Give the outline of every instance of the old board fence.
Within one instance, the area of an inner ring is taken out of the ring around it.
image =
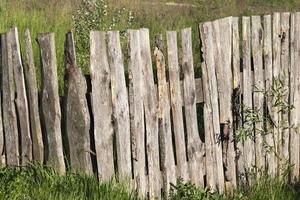
[[[1,35],[1,60],[2,77],[0,131],[0,150],[2,154],[2,164],[10,166],[26,165],[27,161],[38,161],[54,167],[63,175],[68,167],[73,170],[81,170],[89,174],[97,174],[101,180],[108,180],[118,173],[119,179],[131,179],[134,187],[140,194],[147,195],[151,198],[159,198],[170,189],[170,183],[175,183],[178,176],[199,186],[205,186],[223,192],[242,184],[251,184],[265,172],[272,176],[283,174],[286,161],[291,165],[287,180],[294,182],[299,180],[299,137],[297,129],[300,117],[300,48],[300,13],[276,13],[272,15],[245,17],[229,17],[199,24],[199,30],[201,43],[202,69],[202,78],[195,78],[193,61],[191,28],[183,29],[179,41],[175,31],[167,31],[165,49],[160,36],[155,39],[156,48],[152,51],[150,45],[148,29],[128,30],[128,85],[124,71],[124,60],[118,31],[101,32],[93,30],[90,34],[90,80],[86,80],[76,62],[76,56],[72,32],[66,34],[65,51],[65,95],[61,101],[58,91],[57,68],[53,33],[39,34],[37,40],[39,46],[42,74],[42,85],[40,96],[37,87],[32,45],[29,30],[25,32],[25,55],[21,55],[17,28],[13,28]],[[204,140],[200,140],[196,107],[196,103],[203,103]],[[152,72],[155,65],[157,73]],[[156,75],[157,83],[153,82]]]

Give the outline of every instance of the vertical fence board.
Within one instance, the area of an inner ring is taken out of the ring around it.
[[[300,72],[298,64],[300,61],[300,29],[299,25],[300,21],[300,13],[298,12],[291,15],[291,58],[290,81],[290,105],[294,106],[290,113],[290,127],[291,125],[290,134],[290,146],[289,150],[290,154],[290,163],[293,167],[291,173],[291,182],[296,183],[299,179],[299,166],[300,162],[299,157],[300,150],[299,145],[299,132],[296,127],[298,127],[300,123],[300,119],[299,115],[300,111],[300,94],[299,90],[300,86]]]
[[[146,183],[146,176],[145,141],[145,136],[144,129],[145,131],[144,118],[143,99],[142,97],[143,81],[142,77],[140,39],[138,30],[128,30],[128,52],[129,58],[128,62],[129,84],[129,98],[130,108],[131,138],[132,152],[133,168],[135,183],[135,187],[138,191],[140,195],[144,196],[147,192]]]
[[[278,13],[274,13],[273,18],[273,49],[273,81],[274,83],[274,79],[279,79],[280,70],[280,66],[281,58],[280,60],[281,49],[280,28],[280,14]],[[278,121],[280,121],[280,116],[278,112],[280,110],[274,106],[273,110],[274,136],[275,151],[276,165],[276,170],[277,174],[279,172],[279,168],[278,167],[279,161],[278,157],[281,157],[281,132],[278,127]],[[272,101],[273,105],[275,104],[275,97]]]
[[[143,79],[144,81],[143,94],[145,115],[146,123],[146,147],[148,167],[148,181],[149,193],[150,199],[161,198],[161,193],[160,172],[159,174],[160,168],[159,157],[158,130],[157,105],[157,101],[155,92],[155,88],[153,76],[151,54],[149,36],[149,29],[140,29],[140,33],[142,64]]]
[[[204,175],[203,168],[204,170],[204,145],[201,140],[199,135],[198,126],[197,116],[196,103],[195,93],[196,93],[194,77],[194,65],[192,49],[192,37],[191,28],[188,28],[181,30],[182,44],[181,43],[182,49],[182,64],[183,78],[184,98],[185,114],[187,135],[188,143],[188,147],[187,145],[189,159],[196,168],[192,167],[193,173],[191,176],[196,176],[198,180],[196,180],[199,185],[204,185],[203,175]]]
[[[251,76],[251,41],[250,22],[250,18],[248,17],[242,17],[242,23],[243,47],[243,95],[244,113],[246,109],[248,109],[252,110],[252,94],[253,88]],[[251,174],[252,170],[253,170],[253,166],[255,166],[255,160],[253,136],[253,125],[251,121],[247,122],[248,118],[244,115],[244,127],[245,129],[250,131],[251,135],[246,138],[244,145],[244,160],[247,179],[248,182],[251,186],[252,182],[253,177],[254,178]]]
[[[263,92],[265,88],[264,85],[263,59],[262,55],[263,47],[263,31],[261,25],[261,21],[260,16],[252,16],[252,52],[254,72],[254,85],[253,102],[253,106],[254,112],[258,114],[262,118],[263,116],[264,96]],[[263,144],[264,127],[263,126],[263,119],[259,119],[259,121],[255,122],[255,157],[257,172],[257,177],[264,173],[264,169],[265,165],[264,161]]]
[[[48,148],[48,156],[46,162],[57,170],[61,174],[65,174],[65,167],[63,151],[61,132],[61,114],[59,98],[58,89],[57,65],[56,61],[55,42],[54,35],[55,34],[51,33],[38,34],[38,42],[40,47],[40,51],[42,67],[42,104],[43,118],[45,126],[45,132],[47,136]]]
[[[273,75],[272,62],[272,38],[271,19],[271,15],[268,15],[264,16],[264,29],[263,33],[264,41],[263,53],[265,82],[265,90],[269,92],[272,88]],[[275,152],[271,150],[272,151],[266,152],[266,169],[269,175],[270,175],[275,178],[276,169]],[[266,97],[266,102],[267,114],[271,117],[269,118],[274,119],[274,116],[272,103],[272,99],[271,97]],[[274,150],[274,137],[273,132],[269,133],[266,133],[265,138],[266,146],[269,147]],[[268,129],[271,127],[267,127]]]
[[[26,60],[25,62],[27,66],[27,69],[25,70],[27,87],[28,101],[30,117],[30,124],[32,140],[33,158],[34,161],[43,162],[44,160],[44,146],[42,138],[42,134],[40,117],[39,113],[38,94],[35,69],[33,53],[31,38],[30,34],[29,29],[25,29],[25,44]]]
[[[184,128],[182,108],[183,104],[182,99],[182,95],[180,85],[180,72],[178,60],[177,36],[177,34],[175,31],[168,31],[167,34],[168,58],[169,75],[170,93],[170,97],[172,112],[173,123],[173,127],[175,138],[176,155],[177,165],[177,176],[183,178],[186,182],[188,179],[188,173],[186,153],[186,146],[185,141]],[[191,176],[192,182],[196,184],[195,176]],[[195,174],[198,170],[190,173]]]
[[[2,80],[3,100],[2,104],[3,112],[3,125],[5,136],[4,134],[5,141],[6,163],[9,166],[15,166],[19,165],[19,142],[18,138],[17,119],[15,107],[15,101],[14,79],[13,72],[12,60],[11,37],[12,39],[11,33],[1,34],[2,63]]]
[[[19,126],[20,124],[21,146],[21,157],[22,165],[24,165],[32,160],[32,145],[30,129],[28,104],[27,100],[24,73],[22,61],[17,28],[13,28],[9,31],[12,37],[11,39],[12,57],[15,85],[17,96],[16,101],[15,99],[16,104]]]
[[[118,171],[119,175],[123,178],[131,178],[131,158],[130,135],[130,129],[129,108],[128,97],[125,79],[124,70],[123,59],[120,42],[119,31],[108,31],[108,49],[109,61],[111,73],[111,81],[112,99],[113,111],[114,125],[116,136],[117,157],[118,165]]]
[[[160,150],[163,179],[163,197],[167,199],[170,189],[170,184],[176,184],[176,179],[175,164],[173,148],[172,139],[171,125],[170,112],[169,92],[167,87],[165,67],[164,45],[162,39],[162,35],[157,35],[155,39],[156,46],[154,51],[154,55],[156,60],[156,64],[158,81],[158,112],[159,128]]]
[[[233,79],[233,83],[232,108],[234,120],[234,134],[236,135],[238,130],[242,127],[241,102],[242,104],[241,99],[242,88],[241,82],[242,82],[240,74],[240,47],[239,38],[240,40],[239,33],[239,18],[237,17],[233,17],[232,20],[232,63]],[[245,173],[244,166],[244,156],[243,149],[244,149],[243,145],[243,141],[235,141],[236,147],[236,179],[240,184],[244,181],[243,177]]]
[[[283,85],[286,91],[282,96],[283,100],[287,103],[289,102],[289,85],[290,79],[289,81],[290,63],[290,24],[289,26],[290,20],[290,13],[281,13],[281,20],[280,24],[281,36],[281,59],[281,65],[280,72],[282,75],[283,81]],[[281,123],[282,129],[282,158],[280,159],[283,159],[281,164],[284,165],[289,162],[289,134],[290,130],[289,125],[289,109],[284,109],[282,112],[282,119]]]
[[[65,50],[65,71],[66,75],[65,84],[65,103],[64,107],[65,115],[65,128],[68,138],[70,154],[70,163],[72,170],[77,171],[82,171],[88,174],[92,175],[92,168],[90,144],[90,137],[89,133],[90,129],[90,118],[86,96],[87,90],[87,86],[86,81],[82,73],[80,68],[77,67],[75,49],[74,40],[72,32],[66,33]]]
[[[90,34],[90,49],[91,53],[90,60],[91,65],[90,72],[92,87],[92,108],[94,123],[94,134],[96,154],[97,165],[99,178],[106,181],[110,180],[114,174],[114,167],[113,144],[113,137],[114,131],[112,121],[112,103],[110,83],[111,82],[110,75],[110,71],[108,61],[107,53],[105,32],[92,31]]]

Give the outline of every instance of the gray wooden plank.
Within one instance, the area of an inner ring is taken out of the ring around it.
[[[38,35],[38,43],[40,48],[40,52],[42,69],[42,108],[43,118],[45,126],[45,133],[47,137],[48,149],[46,160],[47,165],[54,167],[60,174],[64,174],[66,170],[65,167],[63,151],[61,131],[61,114],[59,98],[58,87],[57,67],[55,47],[55,39],[53,33],[42,33]]]
[[[120,177],[124,179],[131,178],[131,157],[130,134],[130,127],[129,110],[128,95],[125,80],[124,67],[123,62],[123,58],[121,49],[119,31],[108,31],[108,52],[109,62],[111,73],[111,81],[112,101],[113,111],[114,127],[116,135],[117,160],[118,166],[118,173]]]
[[[161,192],[160,173],[158,173],[160,170],[159,154],[158,131],[158,118],[157,114],[158,110],[157,108],[158,104],[155,93],[155,88],[153,76],[151,54],[149,36],[149,30],[144,28],[140,30],[141,51],[142,61],[142,70],[144,83],[143,84],[143,93],[144,107],[146,124],[146,147],[148,166],[148,185],[149,195],[150,199],[161,198]]]
[[[113,176],[115,171],[114,168],[113,143],[114,130],[112,122],[112,103],[110,83],[111,83],[110,74],[111,74],[108,62],[106,43],[106,39],[105,32],[93,31],[90,34],[90,50],[91,54],[90,59],[91,66],[90,67],[90,72],[92,88],[92,108],[94,124],[94,134],[98,175],[100,179],[106,181],[110,180]]]
[[[144,120],[143,97],[143,84],[141,64],[141,59],[140,36],[139,30],[128,30],[128,52],[129,58],[128,63],[129,85],[129,95],[130,111],[131,135],[132,155],[134,178],[135,182],[135,186],[140,196],[145,196],[147,191],[146,172],[145,142],[145,127]]]
[[[42,138],[42,133],[40,117],[39,113],[38,92],[36,78],[34,59],[31,38],[29,29],[25,29],[25,45],[26,59],[25,61],[27,68],[25,68],[26,80],[28,100],[29,109],[30,117],[30,124],[32,140],[33,160],[39,162],[43,162],[44,160],[44,146]]]
[[[68,138],[71,170],[76,171],[81,171],[86,173],[90,175],[93,173],[91,157],[90,142],[90,116],[86,97],[87,89],[87,84],[85,79],[80,68],[77,68],[75,47],[73,33],[69,31],[66,35],[65,46],[65,102],[64,106],[65,118],[65,128]]]

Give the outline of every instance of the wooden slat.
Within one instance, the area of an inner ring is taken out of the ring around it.
[[[243,56],[242,54],[243,60],[243,103],[245,109],[249,109],[252,110],[252,98],[253,84],[251,78],[251,42],[250,21],[250,17],[243,17],[242,20],[242,25],[243,47],[242,45],[243,51]],[[253,132],[254,128],[251,121],[244,124],[244,128],[252,134],[246,138],[244,145],[244,161],[247,179],[247,180],[250,185],[254,182],[252,180],[254,177],[250,174],[253,170],[253,166],[255,166],[254,141],[253,143]],[[244,116],[244,121],[246,120],[246,116]]]
[[[0,166],[4,166],[6,165],[5,156],[4,134],[3,126],[2,111],[2,90],[0,93]]]
[[[199,28],[203,47],[202,48],[204,63],[202,69],[203,76],[204,104],[204,111],[205,143],[205,153],[206,175],[206,186],[216,191],[217,183],[217,178],[216,180],[217,173],[215,155],[216,155],[215,148],[214,144],[216,139],[214,127],[213,116],[214,118],[213,110],[213,106],[216,106],[217,109],[219,106],[214,104],[212,96],[217,98],[217,91],[214,65],[215,65],[214,53],[213,44],[214,46],[213,37],[213,26],[211,22],[205,22],[207,23],[200,24]],[[189,140],[194,142],[195,140]]]
[[[12,36],[11,33],[1,34],[2,69],[2,80],[3,100],[2,104],[3,112],[3,124],[5,141],[6,163],[9,166],[19,166],[19,145],[17,123],[17,119],[15,107],[15,100],[14,79],[12,61],[12,57],[11,40]]]
[[[298,64],[300,61],[300,25],[299,27],[300,19],[300,13],[299,12],[291,14],[291,18],[291,57],[290,80],[290,105],[294,105],[294,109],[291,110],[290,117],[290,124],[292,128],[290,130],[290,149],[289,147],[290,155],[290,162],[293,167],[291,173],[291,182],[296,183],[299,179],[299,167],[300,163],[299,156],[300,151],[299,144],[299,131],[296,127],[300,124],[300,119],[299,115],[300,111],[300,92],[298,88],[300,88],[300,70]]]
[[[264,40],[263,38],[264,43],[263,52],[265,83],[265,90],[269,92],[272,88],[273,75],[272,62],[272,38],[271,19],[271,15],[267,15],[265,16],[264,17],[264,29],[263,34]],[[274,147],[274,141],[273,132],[269,133],[267,133],[265,137],[265,141],[268,148],[272,149],[274,149],[266,153],[266,167],[268,174],[272,176],[273,177],[275,177],[276,169],[276,165]],[[274,117],[273,113],[272,98],[268,96],[267,96],[266,100],[267,110],[268,113],[272,120]],[[271,127],[267,127],[268,129]]]
[[[15,102],[16,102],[16,107],[18,115],[18,119],[19,127],[21,138],[21,159],[22,165],[24,165],[32,160],[32,145],[30,129],[29,118],[28,102],[27,101],[25,81],[23,66],[21,55],[20,47],[17,28],[11,28],[9,31],[12,37],[11,39],[12,45],[11,43],[12,53],[12,60],[14,75],[15,85],[17,94]]]
[[[158,114],[159,132],[160,150],[161,164],[162,168],[163,188],[163,198],[167,199],[170,189],[170,184],[176,184],[176,179],[175,164],[173,148],[171,127],[170,110],[169,94],[167,88],[165,65],[164,47],[161,35],[156,35],[155,42],[156,46],[154,52],[154,56],[155,56],[158,81]]]
[[[54,33],[44,33],[38,35],[38,43],[40,47],[40,51],[42,67],[42,105],[43,117],[45,128],[45,133],[47,137],[48,149],[46,159],[46,163],[54,168],[61,174],[65,174],[65,167],[63,151],[61,132],[61,114],[59,98],[58,89],[57,65],[56,58]]]
[[[281,42],[280,37],[280,14],[278,13],[274,13],[273,18],[273,36],[272,40],[273,48],[273,83],[275,78],[276,81],[277,80],[279,79],[280,67]],[[274,133],[274,137],[276,165],[276,169],[275,169],[278,175],[279,167],[278,169],[279,161],[278,157],[281,157],[281,131],[276,127],[280,127],[278,125],[278,120],[279,122],[281,117],[278,113],[279,109],[275,107],[273,107],[273,113]],[[276,105],[275,104],[276,99],[274,97],[272,104],[272,105]]]
[[[90,118],[86,96],[87,90],[87,86],[86,81],[82,73],[81,69],[77,67],[74,40],[72,32],[66,33],[65,48],[65,102],[64,106],[65,118],[65,129],[68,137],[70,160],[70,166],[73,171],[81,171],[91,175],[93,171],[92,166],[90,144]]]
[[[141,52],[142,60],[143,84],[143,94],[146,125],[146,147],[148,167],[148,179],[149,195],[150,199],[161,198],[161,191],[160,174],[158,173],[160,170],[159,156],[158,131],[157,101],[155,93],[155,88],[153,76],[151,54],[149,38],[149,29],[140,29]]]
[[[263,59],[262,55],[263,51],[263,31],[261,25],[261,21],[260,16],[252,16],[252,55],[253,59],[254,77],[254,86],[255,90],[253,94],[253,106],[254,112],[258,114],[261,117],[263,117],[264,95],[262,91],[265,89],[264,84],[263,63]],[[263,123],[262,119],[255,122],[255,158],[257,171],[257,175],[259,178],[263,172],[264,174],[265,165],[264,161],[263,144],[263,140],[264,130]]]
[[[242,86],[242,77],[240,71],[240,43],[239,38],[240,40],[239,33],[239,18],[237,17],[233,17],[232,20],[232,59],[233,81],[233,94],[232,105],[234,121],[234,134],[238,133],[237,132],[242,126],[241,104],[242,104],[241,100]],[[235,141],[236,147],[236,164],[237,168],[236,175],[237,180],[240,184],[244,182],[244,174],[245,176],[244,164],[243,141]]]
[[[189,180],[188,175],[189,177],[188,170],[186,152],[186,145],[185,141],[184,128],[182,108],[183,104],[182,99],[182,95],[183,93],[180,87],[180,72],[178,60],[177,37],[177,33],[174,31],[168,31],[167,34],[168,58],[169,75],[170,93],[170,97],[172,113],[173,127],[174,134],[175,138],[176,156],[177,166],[177,176],[182,178],[186,181]],[[194,176],[190,176],[193,183],[198,184]],[[197,172],[193,171],[192,174],[194,174]],[[198,168],[196,166],[194,170]],[[198,163],[194,163],[195,165]]]
[[[190,169],[190,176],[191,180],[195,180],[196,183],[201,186],[204,186],[204,177],[203,179],[204,171],[203,173],[204,165],[204,145],[199,136],[197,117],[196,103],[195,94],[194,69],[194,65],[192,49],[192,37],[191,28],[188,28],[181,30],[181,35],[182,57],[182,66],[183,76],[184,96],[185,116],[187,136],[188,144],[187,142],[188,158],[191,162]],[[195,175],[197,177],[191,177]]]
[[[145,146],[145,133],[143,101],[142,93],[143,85],[142,73],[141,64],[141,57],[140,38],[138,30],[128,30],[128,52],[129,58],[128,63],[129,85],[129,94],[130,112],[131,134],[132,156],[134,177],[135,183],[135,187],[138,191],[139,195],[143,196],[147,193],[146,176],[146,169]]]
[[[91,66],[90,70],[92,89],[92,108],[94,124],[94,136],[95,142],[96,156],[98,171],[99,178],[105,181],[109,181],[114,174],[114,167],[113,144],[113,137],[114,133],[112,121],[112,104],[110,82],[111,82],[110,77],[110,70],[108,62],[105,32],[92,31],[90,34],[90,49],[91,53],[90,60]]]
[[[26,59],[25,61],[27,68],[25,68],[26,80],[27,87],[28,101],[30,117],[30,124],[32,140],[33,159],[34,161],[43,162],[44,160],[44,146],[42,138],[42,134],[40,117],[39,113],[38,94],[35,69],[33,53],[31,38],[29,29],[25,29],[25,45]]]
[[[280,27],[281,33],[281,55],[280,53],[281,59],[281,66],[280,71],[283,83],[284,89],[287,91],[283,95],[282,97],[284,102],[289,103],[289,83],[290,61],[290,25],[289,27],[290,19],[290,13],[281,13]],[[282,165],[284,165],[289,162],[289,130],[290,132],[289,123],[289,110],[287,109],[283,109],[282,114],[281,126],[282,132]]]
[[[127,89],[126,87],[124,71],[123,59],[120,42],[119,31],[108,31],[108,48],[109,62],[111,73],[111,83],[112,99],[113,111],[114,127],[116,135],[117,160],[118,166],[118,173],[121,178],[131,178],[131,158],[130,135],[130,130],[129,107]]]

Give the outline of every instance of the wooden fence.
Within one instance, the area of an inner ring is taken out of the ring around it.
[[[222,192],[243,184],[251,184],[264,173],[274,176],[284,174],[285,160],[292,166],[287,179],[293,182],[299,181],[299,136],[297,128],[300,118],[300,13],[276,13],[272,16],[230,17],[199,24],[202,62],[202,78],[195,78],[193,57],[191,27],[181,30],[179,40],[175,31],[167,31],[166,36],[166,49],[161,35],[155,38],[155,50],[150,48],[149,29],[128,30],[128,59],[123,57],[118,31],[101,32],[93,30],[90,34],[90,80],[87,82],[76,62],[74,41],[72,33],[66,33],[65,52],[65,94],[61,101],[59,96],[54,34],[50,33],[39,34],[37,40],[39,45],[42,74],[42,85],[40,96],[37,87],[32,45],[29,30],[25,32],[25,55],[21,55],[17,28],[12,28],[6,33],[1,34],[1,58],[2,79],[0,125],[0,149],[3,165],[13,166],[24,165],[29,161],[43,162],[57,169],[59,173],[64,174],[67,168],[84,171],[88,174],[97,174],[101,180],[108,180],[117,175],[120,180],[132,179],[133,185],[141,195],[148,195],[151,199],[160,198],[170,190],[170,183],[175,184],[178,176],[199,186],[206,186]],[[204,140],[200,139],[198,123],[204,119]],[[196,103],[203,103],[203,116],[199,118],[196,107]],[[124,62],[128,64],[128,85],[126,82]],[[241,132],[249,136],[241,140],[237,139]],[[152,72],[154,65],[157,73]]]

